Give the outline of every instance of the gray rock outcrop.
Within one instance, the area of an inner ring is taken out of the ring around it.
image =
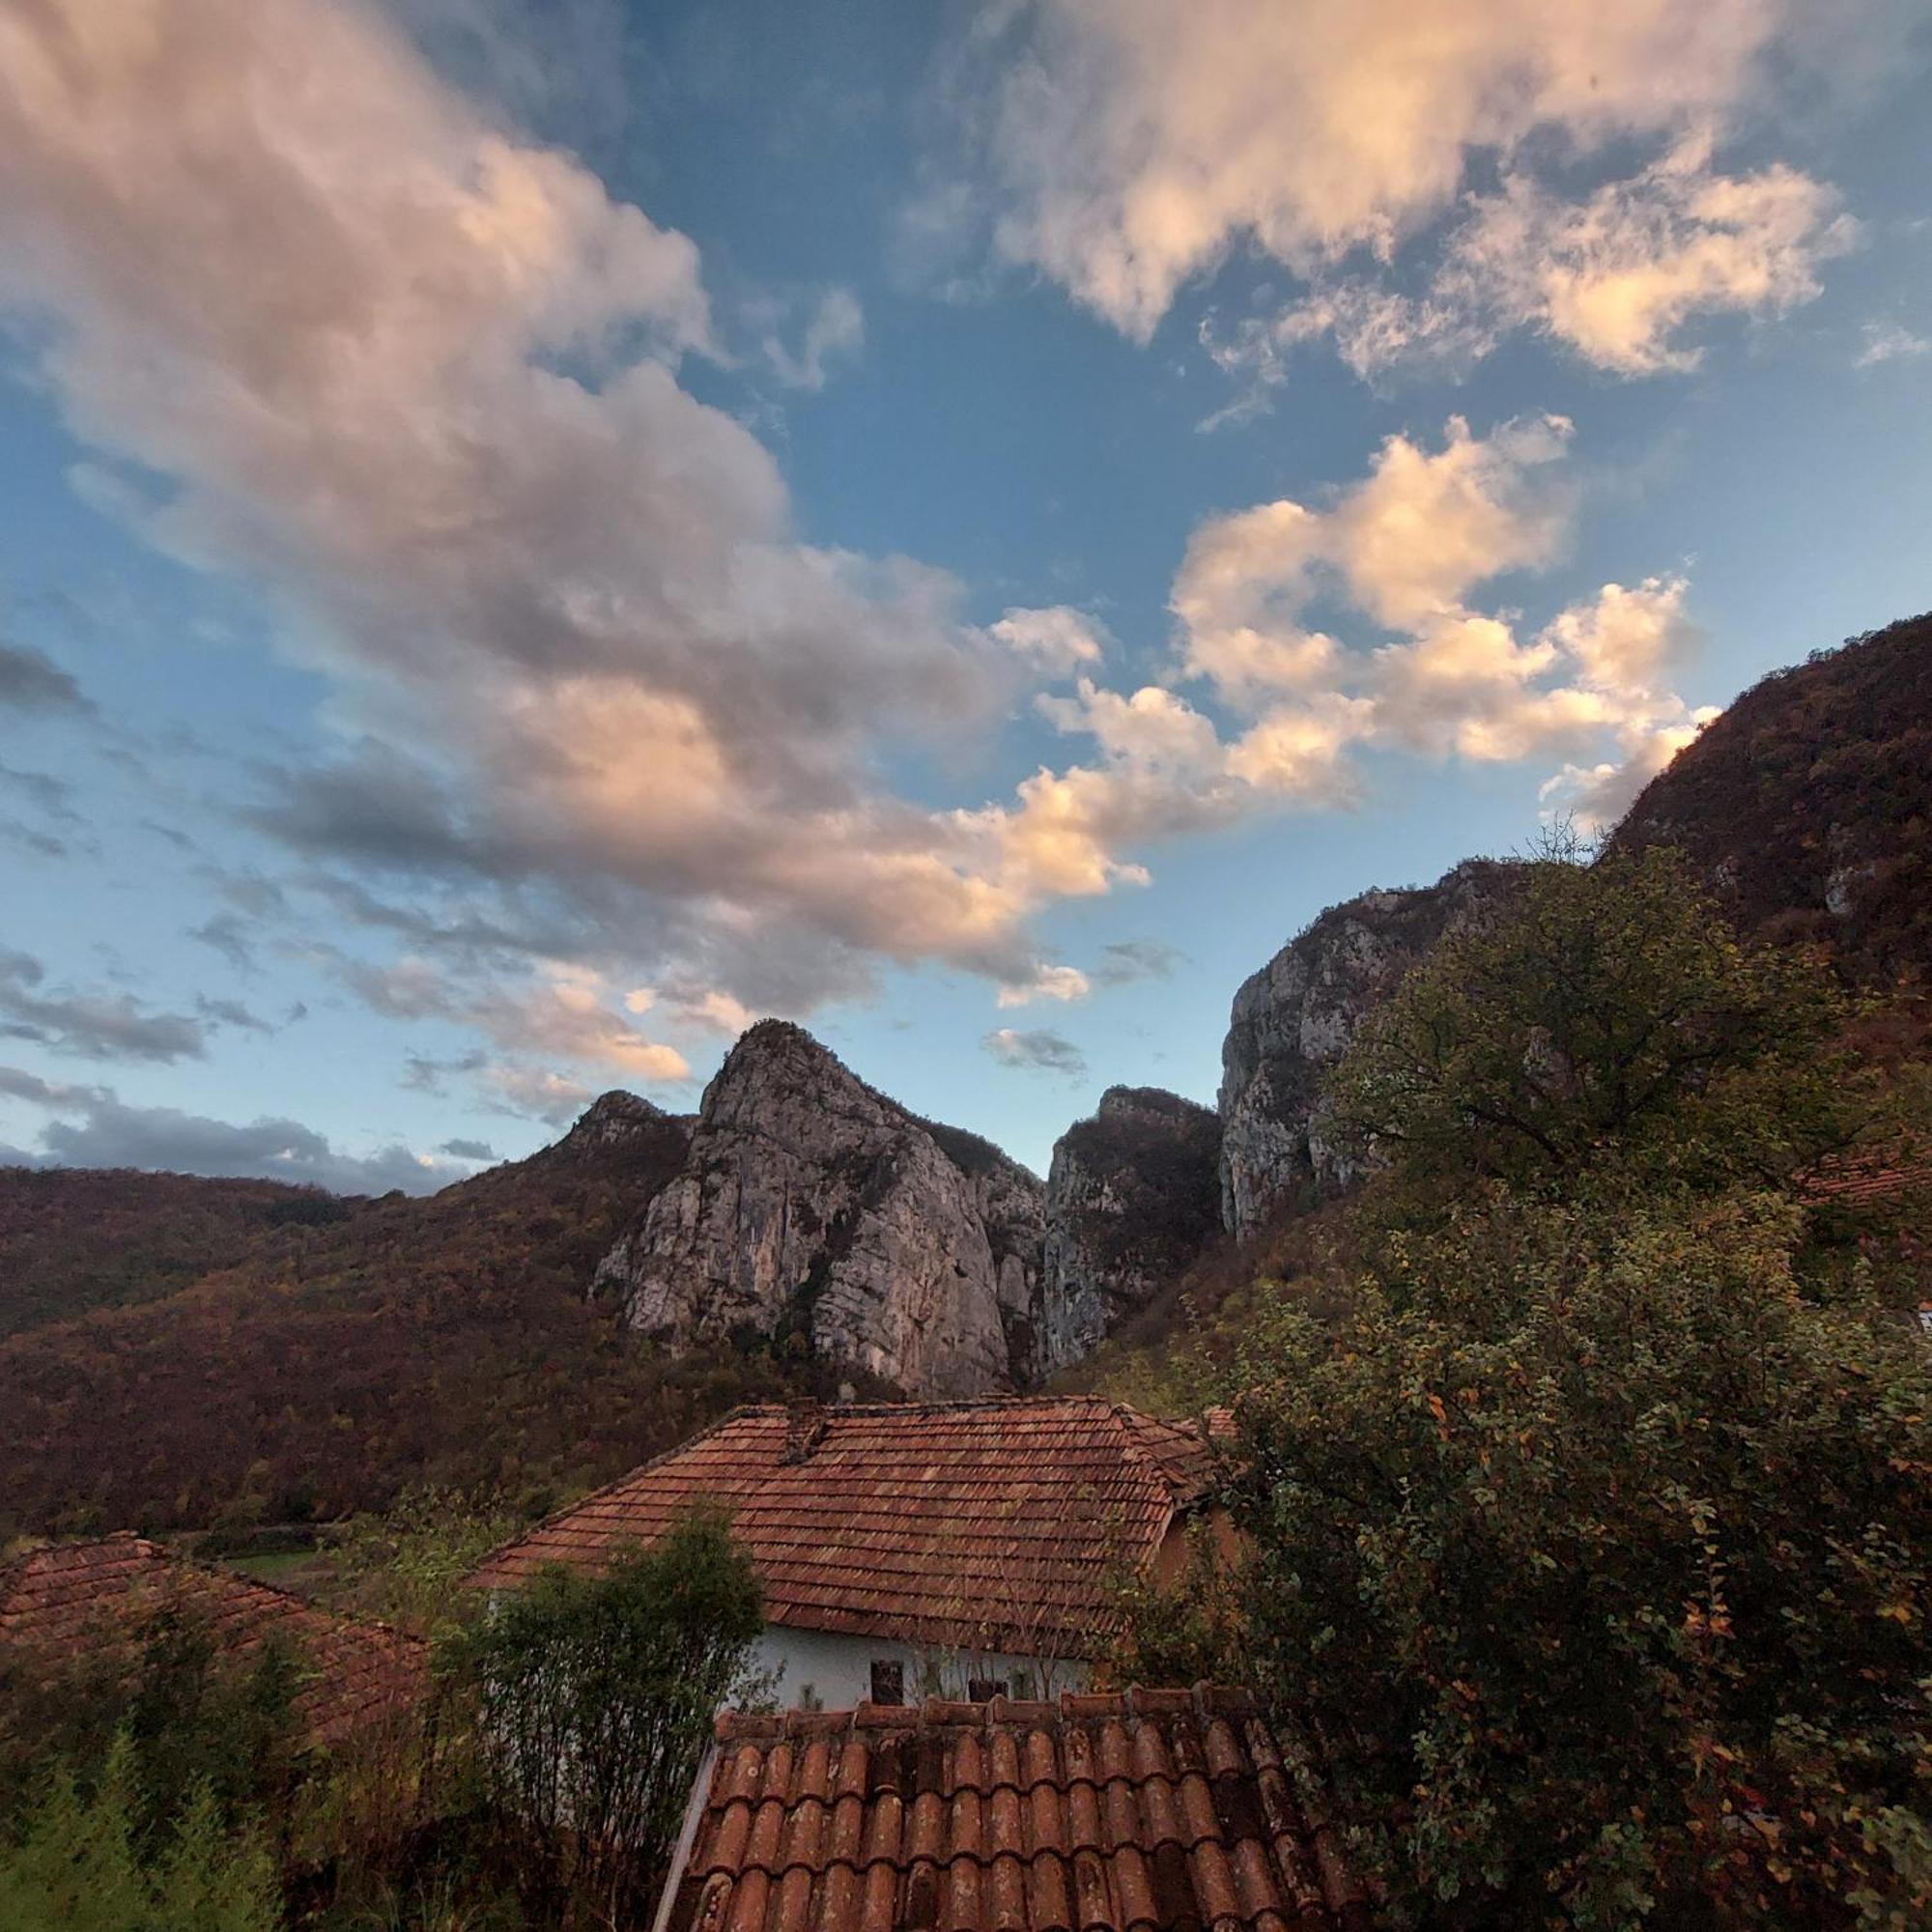
[[[978,1137],[921,1120],[864,1083],[801,1028],[767,1020],[741,1037],[707,1089],[685,1163],[599,1264],[592,1293],[620,1296],[632,1325],[680,1350],[726,1341],[736,1331],[803,1339],[812,1350],[921,1396],[958,1396],[1025,1385],[1037,1377],[1046,1321],[1042,1301],[1043,1188],[1037,1179]]]
[[[550,1151],[560,1156],[577,1156],[661,1141],[668,1135],[688,1137],[696,1122],[689,1116],[671,1115],[650,1101],[623,1090],[611,1090],[597,1097]]]
[[[1363,1020],[1451,925],[1515,892],[1526,867],[1514,863],[1471,859],[1430,887],[1369,892],[1324,912],[1236,991],[1223,1051],[1220,1172],[1222,1225],[1242,1239],[1259,1233],[1278,1206],[1292,1195],[1332,1192],[1350,1179],[1349,1160],[1324,1135],[1320,1103],[1321,1082]]]
[[[1182,1272],[1219,1230],[1219,1120],[1212,1111],[1161,1090],[1112,1087],[1103,1095],[1094,1118],[1075,1123],[1055,1145],[1047,1184],[1041,1368],[1048,1373],[1083,1358],[1124,1319],[1138,1312]]]

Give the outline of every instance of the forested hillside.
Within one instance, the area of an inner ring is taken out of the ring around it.
[[[0,1346],[0,1412],[9,1416],[9,1455],[0,1461],[0,1520],[18,1528],[164,1527],[258,1517],[274,1520],[373,1508],[415,1480],[522,1493],[607,1476],[677,1438],[735,1400],[781,1383],[770,1361],[727,1356],[674,1367],[627,1333],[614,1310],[590,1305],[583,1293],[599,1255],[684,1155],[686,1124],[615,1095],[627,1111],[613,1131],[609,1100],[557,1146],[420,1200],[396,1196],[310,1208],[316,1198],[292,1190],[150,1177],[62,1175],[13,1177],[14,1194],[42,1203],[43,1304],[59,1303],[58,1256],[92,1253],[83,1223],[99,1190],[128,1203],[93,1238],[102,1254],[120,1244],[130,1304],[15,1334]],[[216,1265],[169,1293],[166,1271],[195,1223],[182,1204],[202,1201],[247,1204],[220,1218],[204,1203]],[[157,1225],[143,1221],[147,1202],[164,1208]]]
[[[46,1170],[0,1166],[0,1338],[99,1309],[148,1302],[176,1293],[213,1269],[237,1265],[274,1229],[346,1220],[366,1204],[344,1201],[318,1190],[263,1180],[212,1179],[124,1170]]]
[[[1614,835],[1614,847],[1634,851],[1661,843],[1677,846],[1711,883],[1741,929],[1777,941],[1825,942],[1851,976],[1871,984],[1932,980],[1932,613],[1898,622],[1771,675],[1742,695],[1645,789]]]

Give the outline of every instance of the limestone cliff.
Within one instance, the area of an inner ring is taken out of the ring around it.
[[[1144,1308],[1193,1261],[1219,1228],[1219,1121],[1212,1111],[1158,1089],[1107,1089],[1093,1119],[1075,1123],[1055,1145],[1046,1189],[1045,1283],[1042,1367],[1056,1370],[1083,1358],[1121,1321]]]
[[[1429,888],[1369,892],[1324,912],[1237,990],[1223,1049],[1220,1172],[1222,1224],[1243,1239],[1259,1232],[1276,1207],[1294,1190],[1330,1191],[1349,1180],[1348,1160],[1323,1137],[1319,1090],[1327,1068],[1345,1050],[1359,1024],[1452,923],[1512,893],[1523,868],[1512,863],[1471,859]]]
[[[634,1327],[681,1350],[722,1342],[737,1331],[802,1339],[817,1354],[856,1366],[912,1394],[952,1397],[1026,1384],[1037,1377],[1044,1316],[1040,1265],[1044,1193],[1037,1179],[976,1136],[922,1121],[865,1084],[801,1028],[767,1020],[741,1037],[705,1092],[686,1162],[599,1264],[592,1293],[620,1296]]]

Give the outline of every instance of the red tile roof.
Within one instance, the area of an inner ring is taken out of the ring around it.
[[[271,1636],[289,1641],[311,1671],[294,1698],[297,1716],[314,1743],[330,1743],[413,1702],[427,1683],[427,1653],[422,1643],[383,1624],[327,1613],[295,1595],[189,1558],[128,1532],[102,1539],[38,1548],[0,1566],[0,1657],[66,1661],[88,1645],[114,1645],[130,1650],[141,1623],[165,1608],[177,1605],[205,1620],[221,1654],[244,1662]]]
[[[681,1508],[701,1497],[719,1498],[732,1510],[732,1531],[764,1583],[767,1621],[784,1626],[1042,1656],[1087,1657],[1111,1624],[1111,1583],[1122,1567],[1150,1567],[1174,1519],[1205,1494],[1214,1459],[1199,1432],[1094,1397],[916,1405],[850,1405],[803,1412],[778,1406],[740,1409],[712,1430],[567,1510],[488,1557],[469,1580],[484,1587],[515,1586],[551,1563],[594,1567],[624,1541],[651,1542]]]
[[[1826,1159],[1801,1179],[1804,1196],[1811,1205],[1839,1204],[1856,1207],[1918,1197],[1932,1197],[1932,1156],[1918,1158],[1864,1153]]]
[[[1293,1736],[1268,1725],[1243,1692],[1197,1690],[1065,1696],[1056,1703],[927,1704],[921,1710],[866,1705],[854,1712],[723,1718],[656,1922],[656,1932],[868,1932],[916,1927],[953,1932],[1351,1932],[1372,1924],[1366,1891],[1349,1871]]]

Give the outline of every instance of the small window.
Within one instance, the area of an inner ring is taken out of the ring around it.
[[[870,1699],[874,1704],[896,1706],[904,1704],[904,1667],[902,1662],[876,1660],[870,1664]]]
[[[1011,1696],[1020,1701],[1029,1701],[1035,1698],[1036,1694],[1033,1673],[1027,1669],[1021,1668],[1014,1671],[1011,1680]]]
[[[1008,1687],[1007,1680],[987,1678],[968,1678],[968,1700],[977,1703],[988,1703],[993,1697],[1007,1694]]]

